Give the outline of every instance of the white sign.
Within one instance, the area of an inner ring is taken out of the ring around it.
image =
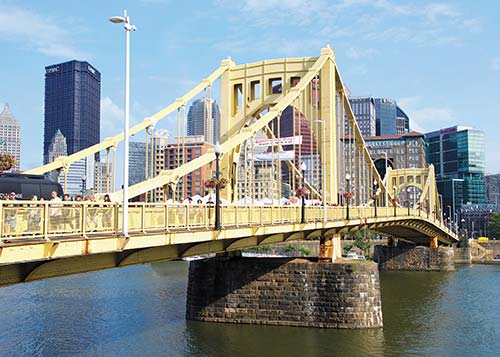
[[[59,67],[57,66],[55,67],[51,67],[46,69],[46,73],[54,73],[59,71]]]
[[[92,73],[93,74],[95,74],[95,69],[93,68],[89,65],[88,66],[88,71]]]
[[[292,137],[286,137],[278,139],[279,138],[269,139],[256,139],[254,143],[255,148],[256,147],[265,147],[281,145],[283,146],[288,145],[297,145],[302,144],[302,136],[294,136]]]
[[[295,151],[292,150],[288,151],[283,151],[277,152],[271,153],[273,152],[256,153],[255,156],[254,161],[286,161],[288,160],[293,161],[294,157],[294,152]],[[249,152],[249,154],[247,154],[247,159],[248,161],[252,160],[252,156]]]

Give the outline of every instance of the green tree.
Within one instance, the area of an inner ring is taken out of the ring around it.
[[[347,255],[349,252],[354,246],[353,244],[349,243],[344,243],[343,248],[345,254]]]
[[[354,236],[355,240],[354,245],[361,250],[366,254],[369,250],[372,244],[371,245],[371,240],[372,240],[374,236],[373,232],[366,229],[365,229],[354,232]]]
[[[499,238],[500,236],[500,213],[498,212],[494,212],[496,213],[492,213],[489,223],[489,230],[492,235],[496,238]]]

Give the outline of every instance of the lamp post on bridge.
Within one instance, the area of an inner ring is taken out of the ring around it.
[[[409,186],[407,189],[407,211],[408,209],[407,215],[410,216],[410,206],[411,200],[410,195],[411,189]]]
[[[451,211],[451,206],[449,205],[447,205],[448,209],[448,222],[450,232],[452,229],[452,223],[453,221],[451,213],[452,209]]]
[[[325,121],[323,120],[314,120],[314,122],[320,123],[322,126],[322,153],[323,157],[322,164],[322,185],[323,207],[323,221],[326,222],[327,220],[327,213],[326,190],[326,170],[327,172],[326,165],[326,128]]]
[[[125,107],[124,130],[124,139],[123,182],[123,227],[122,231],[124,237],[128,237],[128,189],[129,183],[128,178],[129,148],[129,137],[128,133],[130,110],[130,31],[136,31],[136,26],[130,24],[130,19],[125,9],[124,11],[124,16],[113,16],[109,18],[109,21],[118,24],[124,23],[124,27],[126,36],[125,72]]]
[[[378,196],[377,194],[378,182],[379,181],[375,180],[373,182],[373,190],[374,208],[374,217],[377,217],[377,206]]]
[[[301,199],[301,222],[302,224],[305,223],[305,194],[302,194]],[[305,188],[305,177],[306,165],[303,161],[300,166],[300,167],[302,174],[302,187]]]
[[[216,165],[215,176],[216,180],[215,195],[215,230],[221,230],[220,213],[220,190],[219,173],[220,175],[219,168],[219,158],[221,154],[221,150],[218,140],[214,146],[214,150],[216,159]]]
[[[82,182],[82,199],[83,199],[86,188],[86,176],[84,175],[83,174],[81,178]]]
[[[346,182],[346,192],[344,193],[346,200],[346,220],[348,220],[350,219],[349,210],[349,206],[350,196],[352,195],[350,191],[350,185],[351,175],[348,173],[347,172],[345,176]]]
[[[397,194],[397,189],[398,188],[394,187],[393,205],[394,213],[394,217],[398,216],[397,215],[397,210],[396,205],[398,201]]]

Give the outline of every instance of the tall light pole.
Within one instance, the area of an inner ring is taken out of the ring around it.
[[[448,220],[450,232],[452,230],[452,226],[453,218],[451,214],[452,210],[450,205],[447,205],[448,209]]]
[[[351,193],[350,192],[350,185],[351,175],[348,173],[347,172],[345,176],[346,182],[346,191],[347,191],[345,196],[346,198],[346,220],[348,220],[350,219],[349,210],[349,202]]]
[[[373,182],[373,188],[374,208],[375,208],[374,212],[374,216],[377,217],[377,206],[378,196],[377,192],[378,182],[379,181],[375,180]]]
[[[442,195],[440,194],[438,194],[439,199],[440,203],[440,219],[442,225],[443,223],[443,202]],[[436,214],[437,216],[437,211]]]
[[[84,174],[81,178],[82,182],[82,200],[86,189],[86,177]]]
[[[323,206],[323,219],[325,223],[327,220],[327,214],[326,191],[326,128],[325,121],[323,120],[314,120],[314,122],[320,123],[322,126],[322,149],[323,153],[322,170],[322,184]]]
[[[124,132],[124,140],[123,185],[123,236],[128,238],[128,173],[129,151],[129,143],[128,126],[129,128],[130,96],[130,31],[135,31],[136,27],[130,24],[130,19],[125,9],[124,11],[124,16],[114,16],[109,18],[110,21],[116,24],[124,23],[124,27],[126,36],[125,75],[125,109]]]
[[[215,176],[217,184],[216,183],[215,192],[215,230],[221,230],[220,209],[220,192],[219,173],[220,175],[219,168],[219,159],[221,154],[221,150],[218,140],[214,146],[214,150],[216,159],[216,165]]]
[[[305,194],[302,194],[301,199],[301,223],[305,223]],[[304,189],[305,185],[305,177],[306,165],[303,161],[300,166],[300,167],[302,174],[302,186]]]
[[[385,194],[385,202],[386,212],[386,216],[389,216],[388,205],[388,191],[387,193],[388,179],[386,183]],[[384,181],[387,176],[388,164],[388,158],[387,151],[383,151],[385,152],[381,152],[385,155],[385,168]]]

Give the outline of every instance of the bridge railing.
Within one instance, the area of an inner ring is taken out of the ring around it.
[[[122,207],[118,204],[99,202],[62,202],[0,201],[0,239],[5,243],[23,240],[34,240],[67,237],[120,234],[122,228]],[[215,227],[215,205],[148,203],[129,203],[129,233],[184,230],[209,230]],[[300,223],[302,218],[302,206],[240,206],[222,205],[221,210],[221,223],[223,228],[254,226],[294,223]],[[381,217],[404,218],[410,216],[417,216],[433,220],[434,224],[447,231],[442,222],[430,212],[402,207],[377,207],[377,213],[374,207],[349,207],[349,220],[359,220],[362,225],[368,218]],[[306,206],[305,211],[305,222],[338,221],[347,219],[347,206],[341,206],[319,206]]]

